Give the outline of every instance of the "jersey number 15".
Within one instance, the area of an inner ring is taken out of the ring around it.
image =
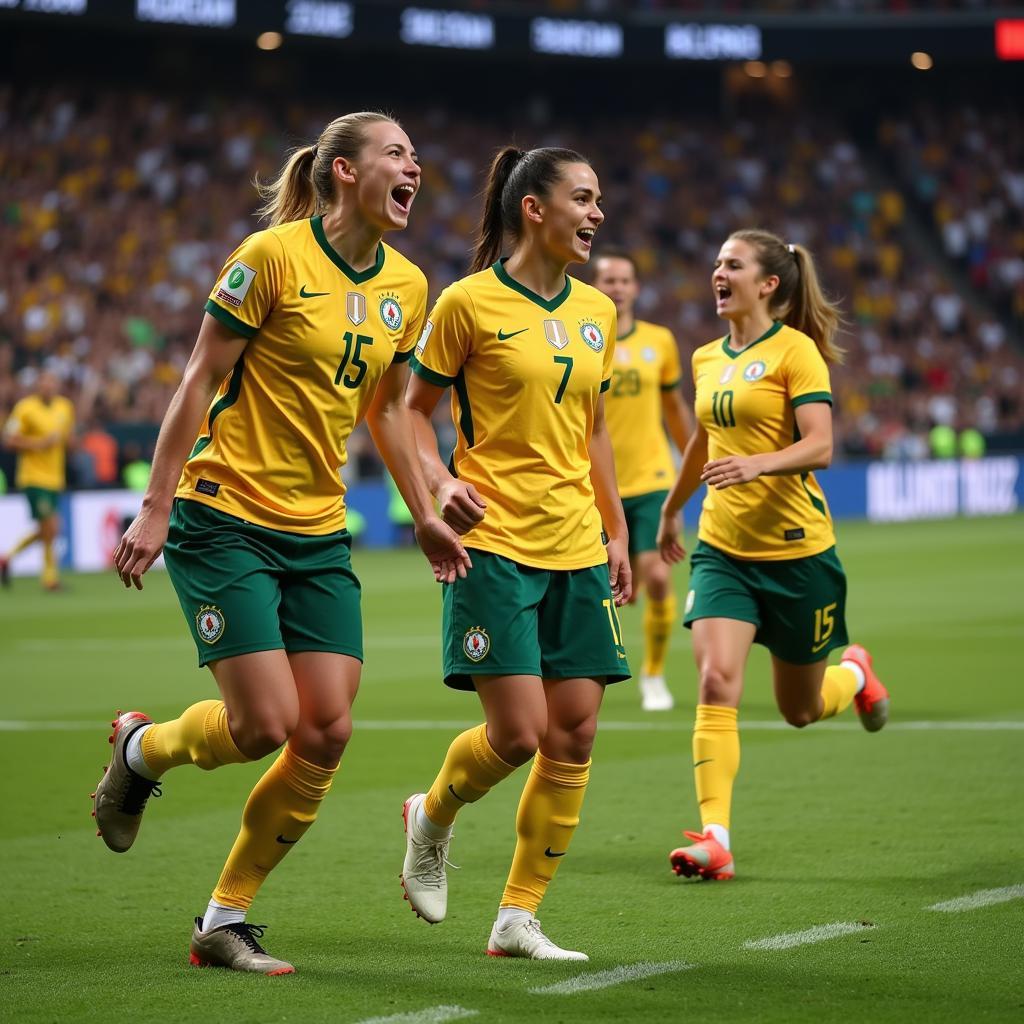
[[[364,378],[368,368],[366,363],[361,357],[362,347],[373,345],[372,337],[361,335],[353,336],[351,332],[346,332],[343,337],[345,345],[344,351],[334,379],[334,384],[343,386],[350,389],[356,389]],[[346,374],[346,369],[350,363],[355,372],[354,374]]]

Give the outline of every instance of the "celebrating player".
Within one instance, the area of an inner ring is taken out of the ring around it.
[[[846,647],[839,665],[827,667],[828,652],[848,643],[845,619],[846,578],[836,553],[832,520],[813,470],[828,467],[832,453],[831,393],[828,364],[839,362],[843,353],[833,340],[840,317],[822,293],[810,253],[765,231],[746,230],[733,233],[720,250],[711,279],[718,315],[729,322],[729,334],[696,350],[692,360],[696,399],[696,429],[686,449],[680,473],[663,507],[657,545],[668,563],[684,558],[678,513],[702,481],[707,485],[685,607],[685,624],[692,629],[700,690],[692,747],[703,832],[686,832],[695,843],[673,851],[669,857],[676,874],[726,880],[736,874],[729,837],[732,789],[739,765],[738,709],[750,645],[760,642],[771,651],[776,702],[786,721],[799,728],[838,714],[853,701],[867,731],[881,730],[888,717],[889,694],[873,672],[871,655],[859,644]]]
[[[494,956],[586,960],[586,954],[561,948],[546,937],[534,915],[574,835],[589,776],[590,757],[604,685],[629,677],[615,607],[631,597],[627,531],[616,487],[612,450],[605,425],[602,394],[609,387],[616,330],[614,305],[596,289],[566,277],[566,266],[588,261],[595,232],[603,220],[597,176],[585,158],[570,150],[546,148],[525,152],[506,146],[492,163],[471,274],[443,291],[416,348],[408,397],[427,482],[449,524],[461,533],[475,560],[472,573],[443,590],[444,681],[453,688],[477,691],[487,722],[456,737],[429,792],[412,795],[403,806],[408,845],[401,879],[413,910],[432,924],[445,919],[447,903],[446,864],[455,816],[526,762],[534,760],[516,815],[517,847],[486,952]],[[440,458],[429,418],[445,388],[450,387],[458,440],[448,468]],[[499,260],[505,236],[513,241],[512,256]]]
[[[42,371],[37,378],[36,391],[16,403],[3,430],[4,445],[17,451],[16,486],[23,490],[37,527],[0,558],[0,584],[9,585],[11,559],[37,542],[42,543],[44,563],[42,582],[44,588],[51,591],[61,588],[54,545],[61,525],[58,513],[58,497],[65,487],[66,447],[74,429],[74,408],[71,400],[59,394],[60,382],[52,371]]]
[[[314,144],[294,152],[273,184],[262,188],[271,227],[252,235],[230,256],[211,295],[193,355],[162,426],[143,509],[121,540],[114,561],[124,584],[137,586],[161,549],[200,657],[211,669],[223,699],[195,703],[176,720],[157,724],[138,711],[122,715],[114,725],[112,761],[94,797],[99,832],[109,848],[122,853],[133,844],[148,797],[166,770],[189,763],[205,769],[258,759],[284,746],[247,801],[239,833],[203,918],[195,918],[190,962],[272,974],[292,973],[291,964],[267,955],[258,941],[263,928],[246,923],[246,914],[263,880],[315,821],[351,733],[350,708],[358,687],[362,656],[360,585],[351,568],[341,469],[346,460],[346,439],[363,416],[415,519],[416,536],[439,581],[450,582],[471,564],[456,534],[436,516],[424,483],[403,398],[410,356],[425,315],[426,281],[421,271],[380,239],[384,232],[404,229],[420,183],[420,169],[407,134],[382,113],[357,113],[331,121]]]
[[[679,390],[681,372],[676,341],[668,329],[634,318],[634,307],[639,291],[635,262],[624,252],[605,250],[595,262],[594,285],[612,299],[616,308],[618,332],[612,381],[605,405],[608,430],[614,451],[619,490],[628,526],[635,592],[643,582],[647,597],[644,615],[644,660],[639,682],[642,707],[648,711],[670,710],[674,702],[664,678],[664,667],[677,606],[669,568],[658,552],[656,537],[660,511],[675,471],[663,422],[681,453],[685,449],[689,435],[688,415]]]

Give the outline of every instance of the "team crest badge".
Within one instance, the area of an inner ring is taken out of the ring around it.
[[[490,646],[490,638],[484,627],[474,626],[465,633],[463,644],[464,651],[467,657],[475,663],[483,660],[489,652]]]
[[[366,320],[366,300],[364,295],[359,292],[349,291],[346,297],[346,309],[347,317],[354,326],[359,326]]]
[[[759,360],[752,363],[745,368],[743,372],[743,379],[748,382],[755,382],[762,378],[766,372],[766,364]]]
[[[616,361],[627,365],[631,361],[630,352],[627,347],[619,345],[616,348],[614,353]]]
[[[225,628],[225,619],[222,611],[214,605],[202,605],[196,616],[197,631],[202,640],[211,645],[217,642],[223,635]]]
[[[381,319],[387,328],[391,331],[396,331],[401,327],[403,320],[403,314],[402,309],[396,297],[387,293],[381,300],[380,307],[380,315]]]
[[[583,340],[590,348],[596,352],[602,351],[605,345],[605,341],[603,333],[600,327],[592,321],[583,321],[580,325],[580,333]]]
[[[548,319],[543,322],[544,333],[547,340],[553,347],[560,350],[565,348],[569,342],[569,337],[563,321],[556,319]]]
[[[719,379],[719,384],[727,384],[735,374],[736,370],[735,364],[728,364],[723,370]]]
[[[645,347],[642,352],[642,356],[645,361],[649,363],[654,362],[656,357],[655,351],[649,347]]]

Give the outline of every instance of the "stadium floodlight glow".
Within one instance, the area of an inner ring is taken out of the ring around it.
[[[998,19],[995,24],[995,49],[997,58],[1004,61],[1017,60],[1024,60],[1024,19]]]
[[[537,17],[530,22],[531,47],[534,52],[582,57],[620,57],[623,52],[623,28],[619,23]]]
[[[666,26],[664,41],[664,55],[671,59],[696,60],[758,60],[762,55],[762,39],[760,26],[750,24],[742,25],[689,23],[673,23]]]
[[[402,11],[401,16],[400,40],[405,44],[474,50],[485,50],[493,48],[495,43],[494,20],[488,15],[462,11],[425,9],[412,7]]]
[[[792,74],[792,66],[788,61],[782,60],[776,60],[771,63],[770,68],[773,75],[780,78],[789,78]]]
[[[220,28],[229,28],[234,26],[236,21],[236,0],[136,0],[135,9],[136,19],[140,21]]]
[[[21,10],[31,12],[60,15],[81,15],[87,13],[88,0],[22,0]],[[0,3],[0,8],[14,8],[18,6],[17,0],[5,0]]]
[[[283,37],[281,33],[274,31],[265,31],[257,37],[256,44],[259,49],[266,51],[272,51],[280,48],[283,42]]]
[[[354,29],[354,11],[352,3],[327,0],[289,0],[286,7],[285,31],[292,34],[342,39],[351,35]]]
[[[911,56],[910,60],[913,67],[919,70],[929,70],[933,67],[934,61],[930,54],[922,51],[915,51]]]
[[[766,65],[761,61],[749,61],[744,64],[744,71],[749,77],[757,79],[765,78],[768,70]]]

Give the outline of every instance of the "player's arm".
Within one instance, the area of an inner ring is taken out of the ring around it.
[[[683,507],[700,486],[702,469],[707,462],[708,446],[708,434],[698,419],[683,451],[679,474],[663,505],[657,537],[658,548],[664,560],[670,564],[677,562],[685,557],[685,549],[680,540],[681,525],[680,514]]]
[[[678,387],[664,388],[661,393],[662,415],[670,436],[680,453],[684,452],[688,444],[692,432],[690,415]]]
[[[591,465],[590,478],[594,488],[596,504],[608,539],[609,576],[612,591],[617,607],[628,603],[632,595],[632,582],[628,548],[628,530],[616,479],[613,451],[605,419],[604,396],[598,398],[593,429],[588,447]]]
[[[472,563],[456,533],[438,517],[426,485],[418,456],[410,415],[404,401],[409,375],[407,363],[393,362],[379,383],[367,413],[367,424],[376,446],[413,517],[417,542],[430,562],[436,579],[441,582],[452,583],[457,575],[464,578]]]
[[[719,490],[738,484],[746,483],[765,475],[785,475],[798,474],[826,468],[830,465],[833,451],[833,437],[831,407],[826,401],[815,401],[795,406],[794,413],[800,439],[780,451],[760,453],[750,456],[730,456],[707,463],[700,476],[703,481]]]
[[[46,449],[56,443],[60,438],[60,433],[56,432],[42,437],[31,437],[23,432],[23,425],[16,409],[5,425],[2,437],[4,446],[16,452],[35,451]]]
[[[207,313],[204,317],[196,344],[178,388],[171,401],[161,426],[155,450],[149,482],[143,498],[141,511],[127,530],[114,554],[115,567],[125,586],[142,589],[141,578],[158,556],[166,539],[172,501],[182,471],[216,391],[243,353],[248,341]]]
[[[432,414],[445,389],[414,374],[410,379],[405,395],[405,403],[410,413],[417,451],[424,477],[430,493],[436,498],[444,521],[460,534],[464,534],[484,518],[486,504],[474,486],[453,476],[440,458],[436,437],[431,421]]]

